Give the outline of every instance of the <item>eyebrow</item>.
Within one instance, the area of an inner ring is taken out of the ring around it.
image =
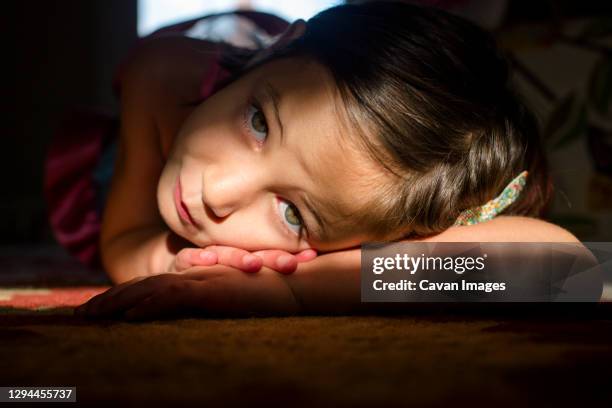
[[[315,219],[318,226],[316,230],[316,235],[318,235],[318,239],[322,241],[329,237],[329,232],[326,226],[328,222],[327,218],[321,215],[324,213],[319,213],[311,203],[306,193],[301,195],[301,200]],[[280,104],[280,95],[276,88],[268,81],[263,82],[263,90],[272,102],[272,104],[276,120],[280,129],[281,146],[284,142],[284,132],[283,125],[281,121],[278,107]]]

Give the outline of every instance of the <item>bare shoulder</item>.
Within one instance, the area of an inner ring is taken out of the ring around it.
[[[127,89],[141,99],[140,110],[146,110],[154,119],[163,156],[167,156],[175,137],[185,120],[195,108],[193,102],[199,99],[202,80],[210,68],[218,47],[216,43],[176,35],[147,39],[134,50],[124,65],[119,78],[123,92]]]
[[[164,91],[188,99],[197,95],[199,82],[213,60],[218,48],[217,43],[176,35],[170,35],[143,40],[132,52],[124,64],[120,77],[120,81],[146,78],[147,83],[161,84]]]
[[[520,216],[498,216],[492,220],[475,225],[467,226],[452,227],[438,235],[427,238],[426,241],[469,242],[580,242],[572,233],[559,226],[540,219]]]
[[[101,229],[101,243],[110,242],[127,231],[162,224],[157,205],[157,185],[174,136],[190,110],[181,107],[181,98],[185,97],[186,88],[193,87],[198,92],[197,71],[207,67],[196,67],[197,61],[204,62],[205,58],[196,51],[209,46],[185,37],[169,36],[144,41],[135,48],[121,67],[119,77],[121,114],[118,150],[111,183],[104,211]]]

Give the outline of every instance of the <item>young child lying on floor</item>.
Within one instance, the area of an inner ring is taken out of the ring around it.
[[[577,241],[568,231],[535,218],[548,202],[550,186],[534,118],[510,88],[508,67],[489,34],[462,19],[439,10],[392,2],[373,2],[329,8],[308,21],[296,20],[274,43],[257,51],[240,53],[226,44],[169,36],[146,42],[127,64],[121,78],[121,120],[119,150],[102,225],[101,248],[104,267],[117,286],[78,309],[90,315],[124,314],[129,317],[155,316],[180,310],[232,313],[346,312],[366,308],[360,302],[360,244],[366,241],[418,240],[443,241]],[[200,93],[202,79],[224,78],[213,94]]]

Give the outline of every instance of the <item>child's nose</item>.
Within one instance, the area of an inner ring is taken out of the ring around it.
[[[222,218],[226,217],[241,207],[252,201],[255,197],[256,192],[261,191],[261,179],[256,172],[249,170],[244,169],[236,171],[213,172],[205,173],[203,178],[202,201],[217,217]]]

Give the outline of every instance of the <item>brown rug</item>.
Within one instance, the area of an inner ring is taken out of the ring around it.
[[[237,406],[267,404],[274,406],[350,406],[371,407],[461,405],[531,406],[537,403],[582,406],[597,400],[600,407],[612,403],[609,374],[612,363],[612,304],[571,305],[415,305],[414,313],[407,315],[365,316],[306,316],[302,317],[227,319],[195,318],[137,323],[114,321],[89,321],[73,317],[70,302],[61,307],[4,306],[0,314],[0,386],[77,386],[77,401],[104,404],[121,402],[139,404],[197,404],[203,406]],[[55,289],[74,301],[78,281],[92,289],[104,284],[104,277],[71,271],[72,284],[57,288],[62,269],[56,257],[29,266],[0,257],[2,286],[7,291],[12,266],[21,265],[37,283],[38,289],[26,288],[25,282],[11,283],[26,291]]]

